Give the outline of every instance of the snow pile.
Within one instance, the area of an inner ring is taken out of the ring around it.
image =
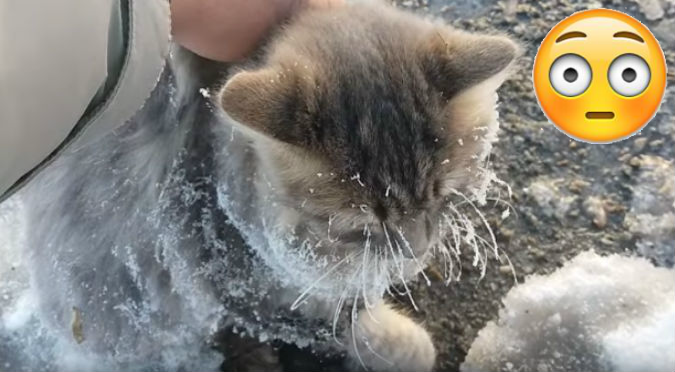
[[[645,259],[619,256],[602,257],[593,252],[584,252],[550,275],[529,277],[525,283],[512,289],[503,300],[504,306],[497,322],[490,322],[479,334],[472,346],[461,369],[463,372],[484,371],[533,371],[542,372],[565,371],[619,371],[662,372],[675,370],[675,270],[656,268]]]

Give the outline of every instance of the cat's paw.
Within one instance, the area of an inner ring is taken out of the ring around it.
[[[431,338],[427,331],[412,320],[383,303],[368,311],[364,309],[359,312],[357,321],[353,328],[354,333],[349,341],[349,353],[351,362],[374,371],[432,371],[436,356],[436,351]]]

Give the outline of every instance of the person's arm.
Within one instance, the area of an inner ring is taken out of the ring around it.
[[[340,5],[343,0],[185,0],[172,0],[171,6],[172,14],[172,33],[175,41],[199,55],[211,59],[223,61],[234,61],[242,59],[251,53],[272,27],[287,18],[295,12],[307,7],[328,7]]]

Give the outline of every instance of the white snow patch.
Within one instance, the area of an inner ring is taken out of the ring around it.
[[[645,259],[615,255],[602,257],[593,252],[585,252],[570,261],[562,268],[547,276],[532,276],[523,284],[512,289],[503,300],[504,307],[500,312],[498,321],[489,322],[474,342],[461,368],[462,372],[479,371],[585,371],[675,371],[675,270],[655,267]]]

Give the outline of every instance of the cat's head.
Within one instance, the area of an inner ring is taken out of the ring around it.
[[[282,223],[292,227],[301,238],[313,240],[319,253],[344,255],[363,250],[365,240],[381,254],[421,255],[439,239],[439,220],[450,194],[465,194],[481,180],[481,170],[496,130],[496,92],[518,52],[517,46],[506,37],[469,34],[383,5],[351,5],[336,9],[307,11],[291,22],[271,44],[261,65],[239,71],[228,80],[219,98],[223,108],[252,138],[272,189],[278,194],[284,209]]]

